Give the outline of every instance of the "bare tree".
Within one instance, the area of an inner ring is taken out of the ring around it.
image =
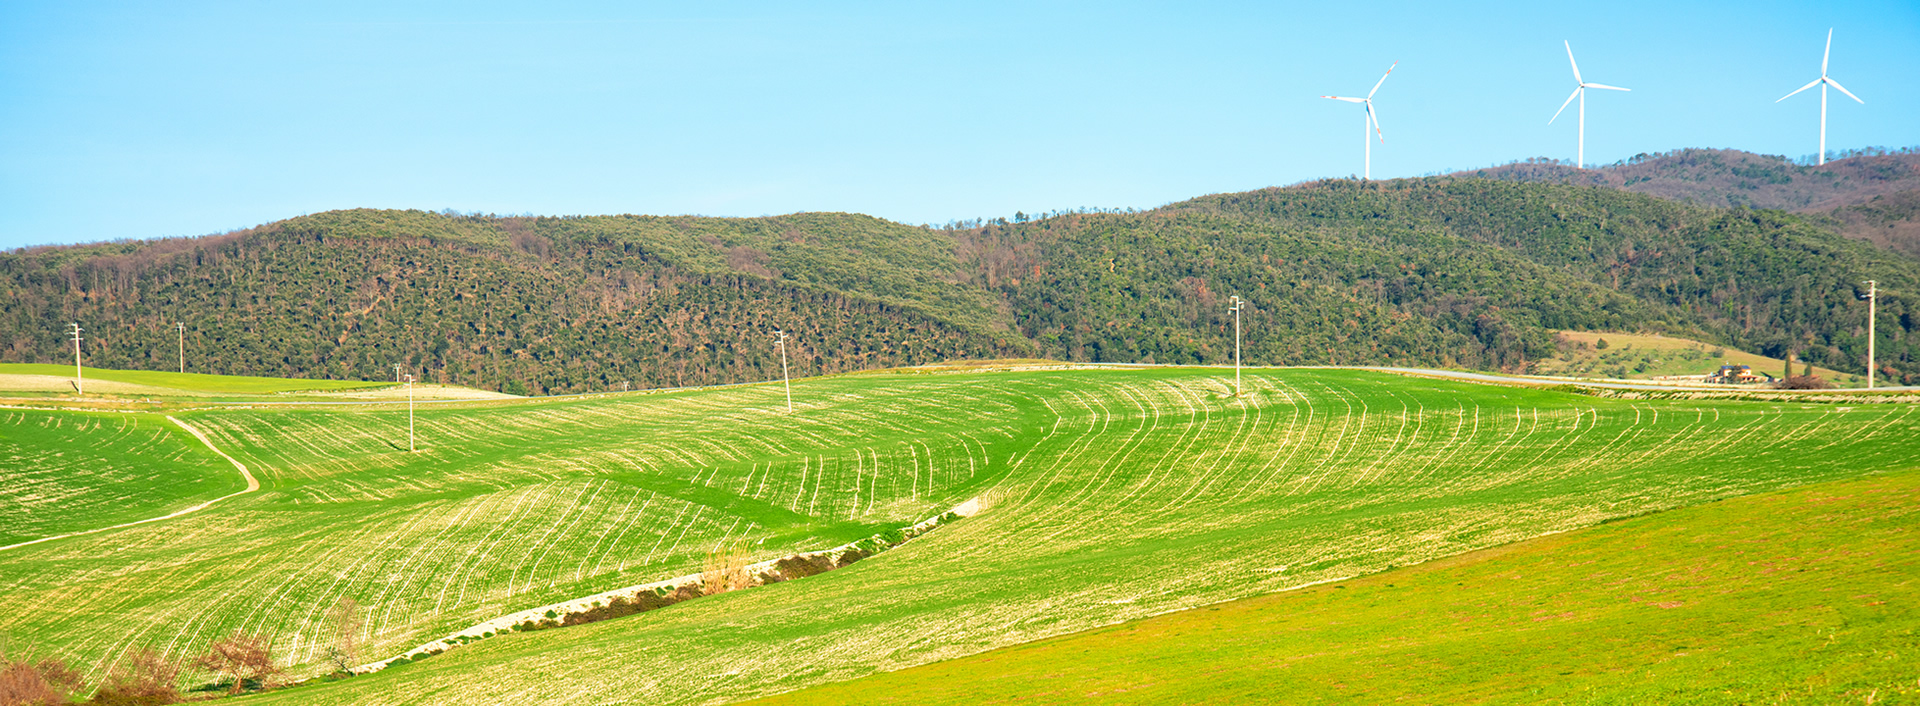
[[[350,597],[341,597],[328,612],[328,622],[331,628],[333,641],[328,650],[329,659],[333,662],[339,672],[350,672],[359,662],[360,637],[363,621],[357,601]]]
[[[211,644],[207,653],[195,659],[193,663],[196,667],[233,680],[229,694],[237,694],[244,690],[250,681],[266,686],[273,677],[281,673],[280,668],[273,663],[269,639],[265,635],[236,632]]]

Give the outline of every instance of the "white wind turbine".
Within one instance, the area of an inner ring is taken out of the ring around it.
[[[1584,101],[1585,90],[1589,88],[1623,91],[1630,91],[1630,89],[1594,83],[1585,82],[1582,78],[1570,48],[1570,43],[1563,41],[1567,50],[1574,77],[1578,85],[1574,91],[1550,120],[1549,125],[1553,123],[1569,104],[1578,98],[1580,102],[1579,113],[1579,131],[1577,161],[1577,167],[1584,168],[1584,126],[1585,118]]]
[[[1862,104],[1865,102],[1850,92],[1827,75],[1831,49],[1832,29],[1830,28],[1822,63],[1822,73],[1821,77],[1777,100],[1778,103],[1798,93],[1817,85],[1821,86],[1821,114],[1818,164],[1824,165],[1826,152],[1827,94],[1826,88],[1830,85],[1844,94]]]
[[[1370,160],[1373,135],[1379,135],[1379,139],[1384,143],[1384,136],[1380,132],[1377,120],[1371,100],[1383,84],[1387,77],[1397,65],[1397,60],[1375,85],[1365,98],[1357,98],[1323,95],[1322,98],[1361,104],[1365,107],[1365,113],[1363,119],[1363,140],[1365,151],[1364,178],[1370,179]]]

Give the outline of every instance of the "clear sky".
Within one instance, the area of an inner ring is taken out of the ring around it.
[[[1150,207],[1195,196],[1360,172],[1360,106],[1319,99],[1320,94],[1362,95],[1394,60],[1402,62],[1376,98],[1386,142],[1374,145],[1374,178],[1411,176],[1540,156],[1573,159],[1576,126],[1571,114],[1546,123],[1574,86],[1561,42],[1570,39],[1587,80],[1633,88],[1589,97],[1588,162],[1684,147],[1728,147],[1800,157],[1817,149],[1818,91],[1773,101],[1817,76],[1826,29],[1835,28],[1831,74],[1868,104],[1832,97],[1830,147],[1920,145],[1920,2],[1873,2],[1313,3],[718,3],[90,2],[7,0],[0,16],[0,247],[212,233],[335,208],[369,207],[549,214],[641,213],[753,216],[801,211],[856,211],[914,224],[1076,207]]]

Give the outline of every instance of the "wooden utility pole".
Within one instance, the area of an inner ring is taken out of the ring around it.
[[[785,388],[787,407],[789,414],[793,411],[791,393],[790,376],[784,344],[788,337],[782,330],[775,330],[776,342],[779,349],[782,361],[783,381]]]
[[[81,367],[81,329],[76,321],[71,326],[72,340],[74,344],[76,373],[75,387],[78,394],[84,394],[84,386]]]

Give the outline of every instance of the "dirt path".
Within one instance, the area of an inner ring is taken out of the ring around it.
[[[4,551],[40,543],[166,520],[198,511],[226,499],[257,491],[261,486],[245,466],[213,445],[211,441],[199,430],[174,417],[169,415],[167,419],[197,438],[211,450],[232,464],[238,469],[247,482],[247,487],[243,490],[165,515],[151,518],[83,531],[51,536],[1,547],[0,551]]]

